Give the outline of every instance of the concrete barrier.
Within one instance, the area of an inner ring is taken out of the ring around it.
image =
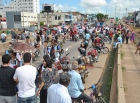
[[[123,79],[122,72],[121,56],[120,46],[120,44],[118,47],[117,61],[117,95],[118,95],[117,99],[117,103],[126,103],[124,93]]]

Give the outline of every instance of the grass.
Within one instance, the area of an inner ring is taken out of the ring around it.
[[[120,47],[122,48],[123,45],[121,43]]]
[[[127,89],[127,88],[125,84],[124,85],[124,90],[126,93]]]
[[[122,60],[124,56],[124,52],[122,50],[121,52],[121,58]]]
[[[122,67],[122,71],[124,71],[126,69],[123,65]]]

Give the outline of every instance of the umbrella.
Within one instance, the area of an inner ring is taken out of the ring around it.
[[[23,53],[29,52],[32,53],[33,51],[33,54],[36,50],[36,48],[30,44],[28,43],[15,42],[13,43],[12,44],[12,49],[14,52]]]

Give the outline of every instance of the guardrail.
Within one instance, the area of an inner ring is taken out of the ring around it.
[[[124,93],[123,79],[122,72],[122,68],[121,59],[121,55],[120,44],[118,47],[117,61],[117,95],[118,95],[117,99],[117,103],[126,103]]]

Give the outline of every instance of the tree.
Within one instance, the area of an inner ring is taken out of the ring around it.
[[[103,16],[105,17],[103,18],[108,19],[108,15],[107,14]]]
[[[1,18],[3,16],[1,15],[0,15]]]
[[[99,12],[96,16],[98,20],[99,21],[103,21],[104,18],[104,14],[100,13]]]
[[[40,22],[40,25],[43,26],[44,24],[44,22]]]

